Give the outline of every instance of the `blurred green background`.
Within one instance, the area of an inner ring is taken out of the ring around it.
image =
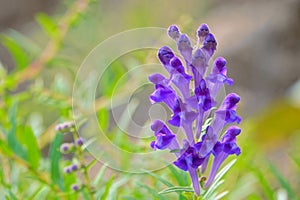
[[[300,183],[300,77],[300,0],[248,1],[231,0],[225,1],[200,1],[196,0],[186,1],[172,0],[160,1],[156,0],[96,1],[81,0],[76,1],[0,0],[0,29],[1,33],[0,60],[0,122],[2,127],[9,127],[11,122],[7,114],[16,100],[18,104],[17,117],[18,124],[25,124],[31,127],[38,142],[39,148],[43,149],[42,154],[46,155],[48,146],[54,137],[54,125],[58,122],[71,118],[72,88],[77,70],[85,57],[98,43],[117,33],[130,29],[145,27],[159,27],[166,28],[172,24],[177,24],[182,31],[196,38],[195,31],[201,23],[207,23],[217,39],[218,45],[215,57],[222,56],[228,60],[228,75],[235,80],[234,86],[226,89],[228,93],[235,92],[241,96],[241,102],[238,111],[244,119],[241,126],[243,130],[238,139],[242,152],[233,168],[229,170],[222,188],[230,191],[223,199],[299,199]],[[155,60],[156,53],[152,51],[134,53],[113,63],[102,84],[99,94],[99,109],[97,114],[102,127],[114,133],[114,128],[109,116],[110,111],[105,102],[110,98],[112,89],[119,79],[127,70],[126,64],[130,61],[139,64],[144,64]],[[129,184],[127,193],[137,195],[129,189],[136,190],[138,186]],[[154,185],[158,190],[164,187],[149,179],[149,186]],[[143,188],[145,194],[151,195],[150,189]],[[1,164],[7,163],[3,157]],[[140,148],[147,148],[146,144]]]

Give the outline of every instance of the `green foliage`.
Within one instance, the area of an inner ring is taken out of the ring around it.
[[[2,35],[0,40],[3,45],[8,49],[12,56],[15,62],[16,67],[18,70],[23,69],[28,65],[30,61],[29,56],[25,49],[24,49],[12,38],[8,36],[4,35]]]
[[[47,35],[48,37],[53,38],[57,37],[59,33],[57,28],[57,24],[51,17],[44,13],[40,13],[36,15],[36,20],[42,28]]]
[[[57,134],[51,144],[50,149],[50,154],[49,156],[51,165],[50,166],[50,171],[52,182],[59,185],[62,190],[63,188],[63,181],[61,176],[59,162],[60,162],[61,154],[59,149],[61,144],[63,134]]]

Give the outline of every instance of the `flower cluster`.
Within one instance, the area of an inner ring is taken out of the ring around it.
[[[82,169],[83,171],[87,169],[85,169],[84,161],[82,155],[82,147],[84,143],[84,142],[83,138],[77,136],[77,131],[73,122],[63,122],[65,123],[58,124],[55,129],[61,133],[72,133],[74,141],[69,143],[65,143],[61,144],[60,148],[60,152],[63,154],[68,154],[72,153],[74,154],[73,158],[73,162],[69,165],[65,167],[64,168],[64,173],[69,174],[74,173]],[[76,192],[81,188],[78,184],[74,183],[71,187],[72,190]]]
[[[209,187],[213,180],[221,164],[229,155],[233,154],[240,155],[240,149],[236,143],[236,137],[241,131],[240,127],[227,125],[241,122],[241,118],[236,114],[236,108],[240,98],[237,94],[233,93],[228,94],[218,108],[213,112],[213,108],[219,104],[216,101],[216,96],[225,83],[230,86],[233,84],[233,80],[227,76],[226,60],[221,57],[216,58],[209,73],[208,70],[208,64],[216,49],[217,43],[215,38],[206,24],[202,24],[197,31],[198,41],[194,50],[187,35],[180,32],[177,26],[173,25],[169,27],[168,34],[177,44],[178,50],[183,58],[186,68],[181,60],[174,53],[169,47],[165,46],[161,47],[158,52],[158,57],[165,69],[169,72],[170,76],[166,77],[161,74],[156,73],[149,76],[149,80],[155,85],[155,90],[150,96],[151,104],[163,102],[173,111],[173,116],[167,121],[170,125],[181,128],[186,136],[181,146],[175,134],[168,128],[167,124],[159,120],[154,121],[151,127],[157,140],[151,142],[151,146],[154,150],[159,149],[169,149],[176,155],[177,159],[173,164],[183,170],[189,172],[196,195],[200,195],[199,177],[197,168],[201,167],[201,174],[206,170],[210,157],[213,156],[213,162],[209,177],[204,186]],[[211,122],[205,128],[204,125],[210,116],[213,116]],[[228,127],[224,134],[223,133],[223,127]]]

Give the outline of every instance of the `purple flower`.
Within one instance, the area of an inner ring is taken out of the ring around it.
[[[216,105],[216,103],[212,98],[210,95],[210,92],[206,85],[206,83],[204,79],[201,79],[199,86],[196,88],[195,89],[195,94],[198,100],[198,104],[200,108],[201,108],[205,111],[209,110],[210,109],[214,106]]]
[[[236,136],[240,134],[241,130],[241,129],[235,126],[230,126],[227,130],[221,141],[216,143],[213,149],[213,152],[214,158],[211,171],[207,181],[204,187],[208,187],[213,181],[219,168],[224,161],[229,155],[234,154],[239,155],[241,152],[240,148],[237,146],[236,141]]]
[[[196,169],[201,165],[205,158],[206,157],[200,157],[197,150],[201,148],[201,141],[193,146],[189,146],[174,163],[177,167],[185,171],[186,171],[190,168],[192,168]]]
[[[178,144],[176,140],[175,136],[170,130],[162,121],[158,120],[157,120],[152,124],[151,128],[155,133],[156,140],[151,142],[150,146],[155,150],[158,149],[162,150],[168,148],[168,147],[172,150],[176,148],[178,148]]]
[[[201,168],[202,174],[207,168],[210,158],[214,156],[212,168],[207,182],[204,186],[209,186],[212,182],[218,170],[223,162],[229,155],[233,154],[240,155],[240,149],[236,143],[236,136],[241,132],[238,127],[233,126],[228,129],[220,141],[219,139],[223,128],[229,124],[236,123],[240,123],[241,119],[236,112],[237,104],[241,98],[235,93],[228,94],[214,113],[211,109],[218,104],[215,99],[220,89],[225,83],[230,86],[233,84],[233,80],[227,77],[227,73],[226,60],[221,57],[216,58],[214,62],[210,73],[205,73],[209,66],[208,64],[216,49],[217,43],[215,38],[206,24],[201,24],[197,31],[198,39],[194,53],[191,42],[186,34],[181,33],[177,26],[173,25],[168,28],[168,35],[177,42],[178,50],[184,59],[186,67],[182,62],[169,47],[164,46],[159,49],[158,53],[158,57],[160,61],[169,74],[169,79],[160,74],[153,74],[149,76],[149,80],[155,85],[155,90],[150,96],[151,103],[157,103],[164,102],[170,109],[173,113],[171,117],[168,121],[170,125],[181,128],[186,136],[181,147],[176,136],[171,131],[165,123],[159,120],[154,121],[151,128],[154,132],[155,140],[151,142],[151,146],[154,150],[158,149],[160,150],[169,149],[175,154],[176,158],[173,164],[180,169],[189,172],[193,186],[196,195],[200,196],[200,190],[198,168]],[[210,115],[214,116],[212,121],[202,130],[203,125]]]
[[[226,60],[222,57],[218,57],[214,62],[213,67],[211,72],[206,78],[209,84],[208,83],[211,93],[212,97],[215,97],[217,94],[219,90],[223,85],[225,83],[230,86],[233,85],[233,81],[232,79],[227,77],[227,75]]]
[[[177,99],[177,96],[175,92],[169,85],[169,80],[166,79],[163,75],[159,74],[152,74],[149,78],[150,81],[155,84],[155,90],[150,96],[150,100],[152,104],[160,102],[164,102],[165,103],[172,109]]]

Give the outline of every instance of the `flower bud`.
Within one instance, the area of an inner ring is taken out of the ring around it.
[[[80,137],[80,139],[79,137],[76,141],[76,145],[78,146],[82,146],[84,143],[84,139]]]
[[[170,37],[176,41],[178,40],[180,36],[180,32],[177,26],[175,25],[171,25],[168,30],[168,34]]]
[[[75,184],[71,184],[73,185],[71,187],[73,191],[78,191],[80,189],[79,185]]]
[[[73,151],[74,147],[73,149],[73,144],[69,143],[63,143],[60,147],[60,152],[64,154],[67,154]]]
[[[73,128],[75,127],[75,123],[71,122],[65,122],[60,124],[59,124],[55,127],[56,131],[58,131],[64,133],[69,131]]]

